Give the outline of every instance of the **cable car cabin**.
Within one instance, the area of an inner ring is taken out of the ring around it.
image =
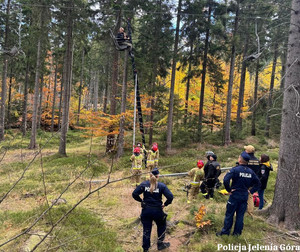
[[[122,43],[119,44],[118,40],[114,35],[112,31],[110,29],[110,35],[113,41],[115,46],[118,51],[123,51],[127,49],[128,49],[128,45],[123,44],[122,46]]]

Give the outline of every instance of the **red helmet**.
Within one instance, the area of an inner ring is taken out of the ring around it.
[[[198,160],[197,165],[200,169],[201,168],[204,166],[204,162],[202,160]]]
[[[153,151],[157,151],[158,150],[158,146],[157,145],[153,145],[152,148]]]
[[[155,142],[151,145],[156,146],[158,147],[158,144]]]
[[[136,153],[140,153],[140,148],[139,147],[135,147],[133,152]]]

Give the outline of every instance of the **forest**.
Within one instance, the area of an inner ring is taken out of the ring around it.
[[[1,80],[0,91],[0,251],[142,251],[142,225],[138,219],[141,209],[131,196],[133,189],[130,157],[139,141],[148,150],[157,142],[160,153],[159,168],[161,174],[185,173],[196,166],[198,159],[206,162],[205,151],[212,151],[217,154],[221,167],[234,167],[245,145],[254,145],[258,157],[264,153],[268,154],[273,167],[265,194],[267,207],[251,216],[245,215],[244,232],[240,237],[215,237],[215,232],[222,228],[228,197],[215,192],[214,201],[206,201],[200,192],[195,203],[187,204],[185,188],[188,178],[184,176],[160,178],[174,193],[174,202],[168,209],[168,222],[166,239],[171,241],[170,251],[218,251],[221,244],[266,245],[300,245],[300,82],[300,2],[295,0],[62,0],[2,0],[0,7],[0,65]],[[117,37],[122,26],[132,48],[121,49]],[[148,179],[149,171],[144,166],[141,179]],[[157,238],[154,227],[152,241]],[[155,246],[151,245],[150,251],[155,251]],[[226,171],[220,178],[221,183]]]

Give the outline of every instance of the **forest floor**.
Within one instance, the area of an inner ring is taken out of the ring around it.
[[[25,138],[14,134],[7,136],[7,140],[1,144],[0,161],[0,201],[7,191],[14,188],[0,204],[0,245],[26,230],[25,234],[0,247],[0,251],[30,251],[50,229],[54,228],[43,244],[36,251],[108,251],[125,252],[141,251],[142,235],[142,226],[138,218],[141,210],[140,204],[132,199],[131,194],[134,189],[129,179],[124,179],[130,175],[130,147],[127,148],[124,156],[118,160],[113,160],[104,153],[105,148],[103,138],[85,139],[80,132],[69,132],[67,157],[62,157],[57,154],[59,137],[48,133],[39,132],[39,141],[42,150],[28,150],[29,137]],[[214,199],[206,200],[200,193],[194,203],[187,204],[186,192],[182,190],[189,178],[160,178],[174,194],[174,201],[167,209],[169,227],[165,240],[171,242],[171,246],[167,251],[201,251],[205,252],[224,251],[237,251],[246,247],[260,245],[269,245],[269,251],[280,251],[273,248],[281,244],[300,245],[299,239],[291,236],[284,230],[266,223],[263,216],[256,215],[252,218],[246,213],[243,234],[239,237],[216,237],[215,233],[222,228],[228,196],[223,196],[216,191]],[[185,172],[194,167],[198,159],[204,159],[205,150],[213,150],[217,155],[222,167],[233,166],[244,145],[253,144],[257,149],[257,156],[267,152],[276,171],[271,173],[265,197],[269,205],[272,201],[275,183],[278,154],[278,143],[274,141],[268,141],[263,146],[258,138],[249,138],[228,147],[216,146],[206,144],[200,145],[195,144],[186,148],[175,149],[172,155],[166,156],[161,146],[160,168],[162,174],[181,172]],[[196,227],[194,217],[199,208],[204,205],[206,210],[203,220],[212,223],[201,228]],[[52,208],[31,228],[27,230],[63,191],[61,198],[65,200]],[[151,251],[156,251],[156,227],[154,226],[151,239],[152,243]],[[66,218],[63,217],[76,203],[85,198]],[[111,168],[110,183],[105,186],[108,175]],[[13,188],[14,183],[22,177],[21,181]],[[249,251],[264,251],[256,248]],[[123,179],[118,182],[113,180]],[[234,248],[229,245],[238,246]]]

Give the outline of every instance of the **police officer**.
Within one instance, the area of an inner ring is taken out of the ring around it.
[[[250,191],[252,195],[260,186],[260,181],[256,175],[247,165],[251,157],[244,151],[239,157],[238,161],[240,165],[233,168],[225,175],[224,180],[224,184],[225,188],[230,194],[229,200],[228,200],[226,208],[226,212],[224,222],[224,226],[220,232],[216,233],[217,236],[224,235],[229,235],[233,222],[234,213],[236,213],[236,220],[234,228],[233,235],[241,235],[243,227],[243,220],[245,212],[247,208],[247,204],[248,194],[249,188],[252,187]],[[232,180],[231,186],[230,184],[230,180]]]
[[[255,150],[254,146],[250,145],[246,145],[248,146],[244,146],[245,151],[250,157],[250,159],[248,163],[248,167],[254,171],[257,176],[259,173],[260,168],[260,164],[258,159],[254,154]],[[251,217],[253,217],[254,207],[253,198],[252,194],[249,193],[248,197],[248,201],[247,212]]]
[[[245,151],[250,157],[250,159],[248,163],[248,167],[254,171],[256,175],[257,175],[260,169],[260,165],[259,160],[254,154],[255,153],[255,149],[254,146],[250,145],[246,145],[248,146],[244,146]]]
[[[143,227],[143,248],[144,252],[149,251],[150,245],[150,241],[152,225],[152,222],[155,221],[157,228],[157,233],[158,237],[157,246],[158,250],[162,250],[169,247],[171,243],[164,242],[166,227],[166,217],[167,215],[163,212],[163,208],[171,204],[173,199],[173,195],[165,184],[158,182],[159,172],[156,167],[150,174],[150,181],[144,181],[133,191],[132,196],[136,201],[141,202],[142,207],[141,220]],[[164,195],[167,199],[163,204],[162,200],[162,195]],[[143,200],[141,199],[140,194],[143,194]]]
[[[208,166],[206,172],[205,180],[201,185],[201,191],[203,195],[204,195],[206,199],[213,198],[214,196],[214,188],[218,180],[219,175],[221,174],[220,165],[217,161],[217,155],[215,154],[213,154],[209,156],[210,161],[208,162]]]

